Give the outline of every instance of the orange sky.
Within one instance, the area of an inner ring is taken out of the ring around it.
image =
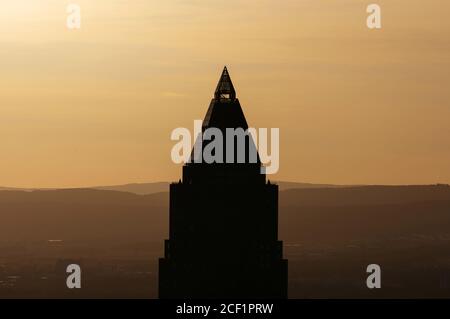
[[[226,1],[180,0],[155,1],[77,0],[82,9],[82,30],[70,32],[65,26],[67,0],[13,0],[0,4],[0,186],[35,187],[69,187],[169,180],[178,180],[182,169],[171,162],[170,151],[173,144],[169,133],[176,127],[192,128],[194,119],[203,119],[223,65],[227,64],[249,123],[254,127],[279,127],[281,136],[280,172],[273,179],[322,183],[357,184],[381,184],[450,183],[450,2],[439,0],[375,1],[382,6],[383,29],[375,31],[366,28],[366,6],[374,1],[350,0],[230,0]]]

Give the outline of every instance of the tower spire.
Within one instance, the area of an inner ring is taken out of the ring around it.
[[[215,98],[217,99],[234,100],[236,97],[236,92],[235,90],[228,71],[226,65],[224,68],[216,89],[215,94]]]

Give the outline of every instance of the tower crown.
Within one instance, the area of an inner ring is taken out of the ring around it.
[[[215,93],[215,99],[226,100],[234,100],[236,97],[236,92],[235,90],[229,74],[226,66],[225,66],[217,86]]]
[[[261,173],[261,161],[251,134],[248,131],[248,125],[239,101],[236,97],[235,90],[226,67],[225,66],[215,92],[215,96],[212,100],[202,124],[202,133],[196,139],[196,145],[201,147],[201,152],[194,147],[191,153],[190,161],[183,167],[183,182],[188,183],[209,183],[228,184],[235,183],[239,184],[257,182],[264,184],[266,176]],[[220,154],[214,147],[215,162],[211,163],[207,163],[198,160],[205,150],[214,140],[216,147],[221,147]],[[218,130],[222,133],[220,137],[215,135],[213,140],[211,138],[205,139],[203,134],[209,129],[214,129]],[[220,142],[215,141],[220,138]]]

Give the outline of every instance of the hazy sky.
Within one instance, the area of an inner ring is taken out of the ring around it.
[[[450,2],[439,0],[389,0],[384,1],[334,0],[73,0],[82,7],[82,30],[70,32],[65,25],[67,0],[0,0],[0,186],[37,187],[66,187],[177,180],[181,173],[181,167],[172,163],[170,132],[177,127],[192,128],[194,119],[203,119],[224,64],[228,66],[249,124],[254,127],[279,127],[281,136],[280,173],[271,179],[324,183],[362,184],[450,183]],[[366,6],[374,1],[382,6],[382,30],[369,30],[366,26]]]

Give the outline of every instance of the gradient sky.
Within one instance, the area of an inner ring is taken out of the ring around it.
[[[173,180],[178,180],[182,168],[172,163],[170,132],[177,127],[192,128],[194,119],[203,119],[223,65],[228,66],[247,119],[252,127],[279,127],[281,136],[280,172],[271,179],[323,183],[356,184],[389,184],[450,183],[450,2],[439,0],[366,1],[358,0],[156,0],[76,0],[82,9],[82,30],[70,32],[65,26],[67,0],[5,0],[0,2],[0,185],[22,187],[70,187]],[[366,28],[366,6],[374,1],[382,6],[383,29],[375,31]]]

